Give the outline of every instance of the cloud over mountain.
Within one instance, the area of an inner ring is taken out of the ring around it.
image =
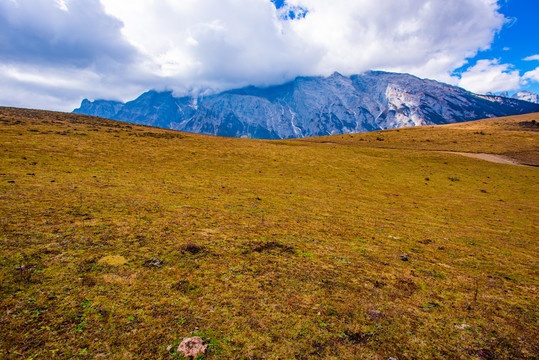
[[[116,0],[6,0],[0,3],[0,104],[27,105],[29,95],[35,107],[69,110],[84,97],[96,98],[101,97],[125,100],[149,88],[171,89],[180,94],[193,90],[234,88],[250,84],[261,86],[281,83],[300,75],[327,75],[335,71],[351,74],[373,69],[406,72],[456,84],[460,80],[451,74],[480,50],[488,48],[506,20],[500,12],[496,0],[434,0],[412,1],[390,0],[286,0],[192,0],[172,1],[133,0],[128,2]],[[481,63],[489,71],[498,71],[503,64]]]
[[[477,93],[498,92],[513,90],[519,88],[521,80],[521,78],[518,71],[512,70],[508,64],[501,64],[497,61],[484,60],[480,60],[472,67],[462,74],[459,83],[460,86]]]

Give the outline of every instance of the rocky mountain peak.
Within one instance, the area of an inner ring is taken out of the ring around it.
[[[522,91],[515,93],[512,97],[512,98],[530,102],[535,103],[539,103],[539,95],[530,91]]]
[[[368,71],[363,74],[346,76],[336,72],[328,77],[299,77],[288,83],[263,88],[251,86],[202,97],[195,96],[175,97],[171,91],[159,92],[152,90],[127,103],[99,100],[91,102],[85,99],[74,112],[141,124],[157,126],[191,132],[225,136],[274,139],[331,135],[412,126],[453,123],[497,116],[506,116],[539,111],[539,105],[520,100],[530,98],[528,94],[521,94],[518,99],[495,96],[473,94],[460,88],[410,75],[377,71]]]

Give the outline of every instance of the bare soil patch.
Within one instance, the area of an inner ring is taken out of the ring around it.
[[[462,152],[444,151],[445,153],[456,154],[473,158],[475,158],[495,163],[506,164],[520,166],[532,167],[531,165],[527,165],[522,163],[517,160],[507,156],[501,155],[482,153],[472,153]]]

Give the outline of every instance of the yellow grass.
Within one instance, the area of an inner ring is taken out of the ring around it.
[[[172,359],[180,356],[166,348],[189,336],[208,338],[211,350],[206,359],[442,359],[533,359],[539,357],[538,328],[538,168],[496,164],[432,150],[487,152],[513,155],[531,163],[537,159],[538,133],[531,123],[537,114],[465,124],[300,140],[272,141],[220,138],[146,127],[78,115],[0,108],[0,332],[0,357],[8,359],[97,359]],[[165,261],[163,266],[144,266],[153,257]],[[125,264],[107,260],[124,257]]]

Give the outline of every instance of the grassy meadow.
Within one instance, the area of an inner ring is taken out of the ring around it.
[[[203,359],[500,359],[539,359],[539,233],[539,168],[497,164],[440,151],[484,152],[509,155],[529,165],[539,164],[539,113],[470,123],[308,139],[270,141],[223,138],[177,132],[78,115],[0,107],[0,359],[181,359],[175,350],[182,338],[196,335],[208,340],[210,349]]]

